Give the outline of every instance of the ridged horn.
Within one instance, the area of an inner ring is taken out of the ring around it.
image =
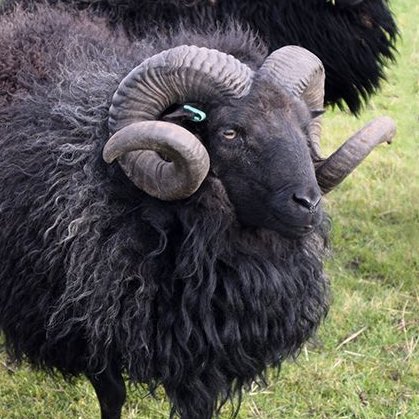
[[[376,146],[384,142],[390,143],[396,133],[396,126],[393,120],[388,117],[378,117],[366,125],[351,137],[336,151],[329,157],[316,167],[316,175],[318,183],[323,193],[327,193],[344,180],[368,155]]]
[[[385,142],[390,143],[396,132],[394,121],[387,117],[381,117],[374,120],[351,137],[335,152],[328,159],[321,159],[320,146],[321,124],[321,115],[312,119],[310,126],[310,133],[314,161],[316,168],[316,177],[322,192],[327,193],[346,178],[378,144]],[[282,86],[291,94],[304,100],[311,111],[315,111],[323,109],[325,75],[324,68],[320,60],[309,51],[297,46],[286,46],[274,52],[266,59],[258,73]]]
[[[165,200],[174,200],[187,198],[197,190],[209,171],[210,163],[208,153],[200,141],[189,131],[178,125],[161,121],[147,121],[133,123],[116,132],[109,140],[103,149],[103,158],[108,163],[112,163],[115,159],[119,159],[119,163],[124,171],[134,184],[150,195]],[[137,171],[138,159],[141,159],[141,171]],[[161,155],[165,156],[169,161],[162,159]]]
[[[268,56],[258,72],[261,76],[286,89],[291,95],[303,99],[311,111],[315,111],[322,110],[324,105],[324,94],[325,72],[323,65],[318,57],[304,48],[293,45],[289,45],[281,48],[273,52]],[[310,134],[315,153],[320,157],[321,117],[320,115],[312,119],[310,126]]]
[[[175,103],[195,102],[206,102],[209,98],[226,97],[238,98],[249,94],[253,73],[251,69],[230,55],[214,50],[192,46],[179,46],[151,57],[135,68],[123,79],[113,97],[108,122],[113,144],[117,140],[123,144],[126,140],[124,135],[118,135],[115,140],[114,135],[127,126],[140,122],[157,120],[165,110]],[[117,157],[122,168],[133,182],[141,189],[163,200],[168,200],[185,198],[195,192],[204,178],[201,173],[196,173],[196,167],[207,167],[207,156],[200,152],[199,155],[206,161],[199,165],[193,157],[193,168],[186,168],[187,161],[181,157],[181,163],[174,160],[170,170],[160,168],[167,167],[167,162],[153,152],[154,163],[150,165],[150,152],[146,151],[130,152]],[[176,150],[170,151],[170,141],[166,141],[164,154],[176,159],[180,155]],[[178,140],[186,144],[193,139],[183,131],[176,131],[177,135],[187,135]],[[159,146],[151,145],[152,139],[148,138],[149,150],[158,151]],[[176,192],[170,192],[170,187],[158,186],[158,181],[163,185],[176,185]],[[152,180],[158,171],[158,180]],[[182,167],[178,179],[177,169]],[[134,135],[133,131],[129,131],[130,136]],[[187,172],[191,176],[183,176]]]

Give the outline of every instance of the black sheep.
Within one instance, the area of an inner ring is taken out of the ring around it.
[[[279,366],[285,358],[297,354],[303,343],[313,334],[328,308],[328,282],[321,268],[328,237],[327,222],[321,208],[319,182],[324,191],[333,187],[373,147],[375,139],[355,137],[330,159],[318,161],[317,146],[324,77],[322,65],[316,57],[298,47],[282,49],[269,56],[251,32],[235,27],[214,33],[183,31],[165,38],[155,33],[133,44],[124,35],[86,17],[42,7],[32,14],[19,10],[0,19],[0,255],[0,324],[10,356],[48,370],[58,370],[66,376],[87,375],[97,391],[103,419],[118,419],[125,396],[123,373],[133,383],[146,383],[152,390],[161,383],[171,400],[171,415],[186,419],[207,419],[245,386],[264,375],[267,366]],[[354,161],[338,162],[353,152]],[[159,152],[137,151],[145,147]]]
[[[250,25],[269,46],[269,52],[286,45],[294,44],[302,46],[317,55],[323,62],[326,71],[325,104],[337,104],[341,107],[345,101],[352,113],[359,113],[363,101],[376,91],[384,77],[384,68],[387,62],[394,59],[394,48],[398,30],[386,0],[215,0],[74,0],[46,0],[52,4],[63,4],[81,9],[89,9],[93,14],[106,17],[113,27],[121,23],[131,37],[141,37],[148,33],[150,23],[158,23],[161,32],[164,28],[169,31],[182,22],[186,28],[209,28],[213,25],[224,24],[229,25],[231,18]],[[6,10],[16,3],[31,7],[40,0],[6,0],[4,6]]]

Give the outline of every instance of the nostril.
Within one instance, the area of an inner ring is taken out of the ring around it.
[[[305,208],[308,209],[310,213],[312,213],[316,212],[317,207],[321,199],[321,195],[316,195],[312,197],[310,197],[307,195],[297,193],[293,195],[293,199],[296,203]]]

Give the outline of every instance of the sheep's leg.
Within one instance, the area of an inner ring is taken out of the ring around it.
[[[88,377],[95,390],[98,399],[100,404],[101,415],[101,419],[121,419],[121,410],[126,398],[126,391],[124,382],[120,371],[112,366],[108,366],[102,373],[93,375],[88,375]]]

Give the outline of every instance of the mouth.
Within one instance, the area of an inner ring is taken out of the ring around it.
[[[275,230],[282,235],[287,238],[294,239],[302,238],[310,235],[315,231],[317,226],[321,224],[323,217],[321,216],[315,217],[311,217],[304,222],[293,222],[285,222],[284,218],[275,216],[274,219],[275,221],[271,227],[271,229]]]
[[[294,238],[301,238],[309,235],[313,233],[315,229],[315,226],[310,224],[308,225],[287,225],[281,224],[277,231],[283,235],[285,237],[293,239]]]

